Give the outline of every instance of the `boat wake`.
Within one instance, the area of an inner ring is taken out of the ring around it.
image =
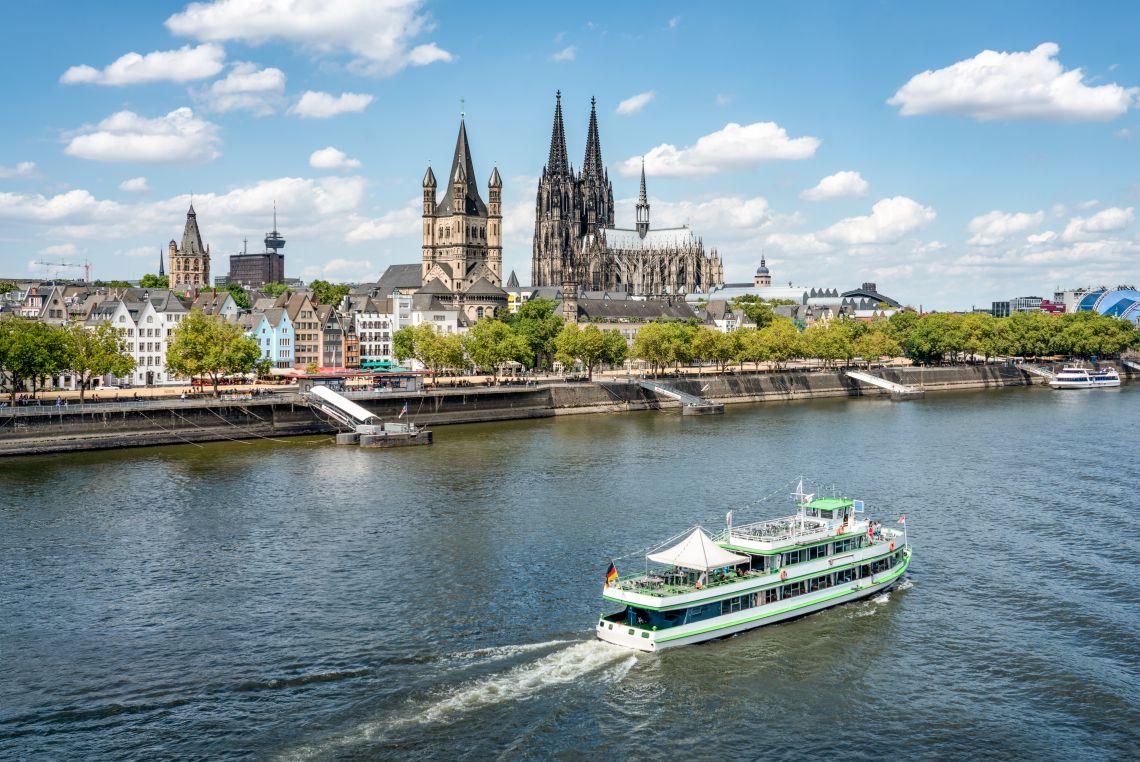
[[[573,683],[591,674],[600,672],[602,681],[609,683],[620,682],[636,664],[638,658],[628,650],[597,640],[583,641],[559,641],[484,649],[456,655],[455,659],[502,659],[564,643],[571,643],[548,654],[505,670],[471,680],[457,688],[411,701],[393,717],[389,716],[365,721],[321,743],[288,752],[281,757],[287,760],[309,760],[338,755],[345,750],[382,741],[389,733],[411,727],[452,722],[469,713],[497,704],[526,700],[549,688]]]

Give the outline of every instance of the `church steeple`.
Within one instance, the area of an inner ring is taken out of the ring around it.
[[[642,158],[642,163],[639,195],[638,202],[636,206],[636,226],[640,237],[644,238],[648,232],[649,228],[649,214],[650,206],[647,197],[644,158]]]
[[[556,103],[548,161],[546,169],[550,175],[561,176],[570,174],[569,164],[567,154],[565,136],[559,89],[556,93]]]
[[[439,206],[440,212],[444,214],[460,213],[486,216],[487,209],[479,194],[477,185],[474,181],[475,176],[464,120],[462,116],[450,173],[448,188]]]
[[[596,110],[596,98],[592,97],[587,140],[583,165],[583,178],[594,177],[602,179],[605,172],[601,156],[600,139],[598,133]]]
[[[159,256],[159,261],[158,276],[161,277],[165,276],[164,258],[162,249],[160,247]]]

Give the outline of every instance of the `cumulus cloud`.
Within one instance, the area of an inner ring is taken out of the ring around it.
[[[967,243],[974,246],[993,246],[1012,236],[1037,227],[1044,221],[1045,215],[1043,211],[1032,213],[1021,212],[1012,213],[996,210],[973,218],[968,224],[967,229],[972,235]]]
[[[1053,231],[1045,231],[1041,233],[1028,235],[1026,239],[1028,243],[1035,244],[1046,243],[1057,239],[1057,233]]]
[[[122,111],[111,115],[97,125],[84,127],[70,141],[64,153],[89,160],[143,163],[188,163],[213,161],[219,154],[217,147],[219,141],[217,126],[194,116],[190,108],[182,107],[161,117],[147,118],[130,111]]]
[[[64,257],[73,256],[79,253],[78,247],[73,243],[53,245],[42,248],[37,253],[45,256]]]
[[[832,175],[822,178],[815,187],[803,191],[800,195],[802,199],[813,201],[819,201],[839,198],[858,197],[866,195],[869,185],[861,176],[860,172],[850,171],[841,171]]]
[[[422,217],[421,200],[414,199],[402,207],[390,211],[377,218],[360,220],[356,226],[348,232],[345,238],[348,242],[379,241],[417,233]]]
[[[195,2],[166,20],[165,25],[174,34],[211,42],[240,41],[253,45],[275,42],[292,43],[318,55],[348,54],[351,58],[350,68],[361,74],[390,75],[410,65],[416,66],[452,61],[452,55],[431,42],[412,47],[412,40],[434,29],[430,18],[421,12],[422,0],[396,0],[389,2],[357,0],[215,0],[211,2]]]
[[[1134,207],[1124,208],[1112,207],[1105,209],[1090,217],[1073,217],[1069,221],[1061,235],[1061,240],[1068,242],[1087,240],[1096,237],[1101,233],[1121,231],[1132,223],[1134,219]]]
[[[551,60],[557,62],[569,62],[575,60],[577,51],[577,46],[571,45],[555,53],[551,56]]]
[[[290,110],[291,113],[304,118],[329,118],[345,113],[360,113],[375,99],[372,95],[345,92],[338,96],[327,93],[307,90]]]
[[[262,67],[252,62],[237,62],[230,69],[227,76],[194,93],[195,97],[211,111],[222,113],[238,110],[250,111],[259,117],[273,114],[282,105],[286,76],[281,70],[273,67]]]
[[[126,192],[144,192],[149,190],[148,183],[146,177],[139,176],[125,180],[119,184],[119,190]]]
[[[1095,199],[1091,199],[1078,203],[1076,206],[1077,209],[1082,210],[1087,210],[1095,207],[1099,205],[1099,200]]]
[[[620,102],[615,112],[621,115],[628,115],[636,113],[642,109],[655,98],[654,91],[648,91],[630,97]]]
[[[986,50],[971,58],[935,71],[928,70],[914,76],[887,101],[907,116],[938,113],[970,116],[978,121],[1005,120],[1107,121],[1126,113],[1139,89],[1123,87],[1114,83],[1096,86],[1087,85],[1081,69],[1065,70],[1056,58],[1060,48],[1056,43],[1046,42],[1027,52],[1000,52]]]
[[[303,269],[302,276],[308,281],[316,279],[322,279],[334,282],[363,282],[376,280],[380,274],[377,268],[369,259],[351,259],[338,257],[318,265],[309,266]]]
[[[795,233],[777,232],[768,237],[769,242],[789,253],[819,254],[831,251],[840,246],[856,247],[892,245],[932,223],[937,215],[933,208],[924,206],[909,198],[902,196],[880,199],[872,206],[871,214],[845,218],[820,231],[811,233]]]
[[[22,161],[11,167],[5,166],[0,166],[0,179],[16,178],[21,177],[29,177],[35,175],[36,171],[36,164],[31,161]]]
[[[188,45],[176,50],[151,52],[143,55],[133,52],[127,53],[103,69],[97,69],[88,65],[73,66],[65,71],[59,81],[64,84],[92,84],[110,86],[121,86],[165,81],[188,82],[212,77],[222,70],[225,57],[224,49],[220,45],[209,43],[193,47]]]
[[[112,219],[124,215],[125,206],[111,201],[98,201],[88,190],[76,189],[50,197],[39,194],[21,194],[0,192],[0,219],[20,222],[43,223],[51,223],[63,221],[73,221],[80,222],[99,218]]]
[[[309,158],[309,165],[315,168],[321,169],[344,170],[360,168],[361,164],[359,160],[348,157],[345,153],[334,147],[331,146],[314,151]]]
[[[661,144],[651,149],[644,157],[646,173],[658,176],[684,176],[707,175],[722,171],[746,168],[765,161],[806,159],[814,155],[821,142],[818,138],[808,136],[795,138],[789,138],[786,130],[772,122],[759,122],[747,125],[729,123],[722,130],[700,137],[694,145],[679,149],[671,144]],[[642,157],[633,157],[620,164],[620,171],[629,177],[640,173]]]

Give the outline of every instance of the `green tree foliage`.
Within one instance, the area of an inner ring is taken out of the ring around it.
[[[129,288],[133,286],[130,282],[125,280],[114,279],[112,280],[95,280],[91,285],[96,287],[111,288]]]
[[[761,351],[765,359],[774,363],[779,367],[785,366],[789,361],[804,356],[800,334],[795,325],[790,320],[777,320],[758,332]]]
[[[653,368],[654,374],[670,364],[677,365],[691,362],[693,358],[693,338],[697,332],[697,327],[688,323],[676,322],[659,322],[648,324],[639,329],[634,340],[632,356],[649,362]]]
[[[757,328],[762,328],[770,324],[775,317],[772,305],[762,300],[758,295],[746,294],[735,298],[732,303],[732,308],[741,310],[749,320],[755,324]]]
[[[507,314],[502,319],[512,330],[526,341],[534,360],[534,367],[549,367],[556,350],[555,341],[563,329],[564,322],[560,316],[553,313],[558,301],[550,299],[535,299],[523,303],[515,314]]]
[[[434,375],[445,369],[461,369],[467,366],[466,358],[460,338],[453,334],[438,334],[429,323],[422,323],[418,326],[401,328],[393,336],[393,354],[401,364],[409,359],[415,359],[424,365]]]
[[[527,342],[520,336],[512,331],[506,323],[492,318],[484,318],[471,327],[462,339],[462,345],[472,363],[478,368],[491,371],[493,378],[497,381],[498,371],[503,362],[515,361],[525,365],[533,361],[533,356]]]
[[[128,354],[124,331],[106,322],[99,323],[93,330],[87,330],[81,323],[73,322],[64,328],[66,344],[67,366],[77,378],[80,391],[80,401],[84,400],[86,391],[94,378],[110,375],[121,377],[130,374],[135,366],[135,359]]]
[[[557,359],[565,365],[571,365],[578,360],[587,370],[588,376],[591,381],[594,369],[599,363],[611,366],[622,364],[627,354],[627,343],[618,330],[602,330],[591,323],[581,327],[572,322],[564,325],[555,340]]]
[[[260,290],[267,295],[275,297],[285,293],[292,293],[292,289],[282,283],[272,282],[263,285]]]
[[[140,287],[148,289],[165,289],[169,288],[169,277],[164,275],[160,276],[152,273],[148,273],[143,275],[139,282]]]
[[[318,279],[311,282],[309,286],[312,292],[312,300],[317,303],[334,306],[339,305],[342,300],[351,290],[351,286],[344,284],[333,284],[327,281]]]
[[[33,397],[46,380],[69,368],[68,343],[64,329],[37,321],[19,318],[0,321],[0,372],[7,373],[11,381],[11,397],[14,402],[17,389],[30,380]]]
[[[802,334],[803,352],[805,356],[823,360],[825,366],[834,365],[840,361],[849,362],[855,355],[854,342],[855,329],[851,321],[841,318],[838,318],[815,324]]]
[[[249,295],[245,288],[238,283],[229,283],[225,288],[228,293],[232,296],[237,306],[242,309],[250,309],[252,305]]]
[[[854,352],[869,365],[873,362],[879,362],[886,358],[899,357],[902,353],[902,348],[888,333],[885,329],[879,330],[872,330],[857,338],[854,343]]]
[[[237,324],[227,322],[219,316],[208,316],[198,309],[193,309],[189,314],[172,332],[167,348],[166,367],[172,373],[188,377],[206,377],[210,379],[216,397],[220,378],[225,375],[249,373],[254,370],[261,356],[261,350],[257,341],[247,336]]]
[[[702,362],[714,362],[719,370],[723,370],[729,362],[735,360],[740,351],[738,333],[725,333],[707,326],[700,326],[691,338],[691,352],[693,359]]]
[[[0,295],[19,290],[17,285],[10,281],[0,281]]]

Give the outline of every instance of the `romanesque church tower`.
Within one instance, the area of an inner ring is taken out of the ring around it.
[[[447,290],[455,294],[464,293],[482,278],[495,287],[500,287],[502,282],[502,180],[495,167],[488,183],[488,203],[484,203],[478,190],[464,121],[462,117],[450,172],[445,181],[443,198],[436,202],[437,181],[432,169],[428,168],[423,181],[423,211],[422,282],[424,286],[438,279]]]
[[[168,244],[169,274],[169,287],[174,290],[183,290],[195,288],[206,288],[210,286],[210,248],[204,245],[197,223],[195,211],[192,202],[188,211],[180,248],[173,239]]]

